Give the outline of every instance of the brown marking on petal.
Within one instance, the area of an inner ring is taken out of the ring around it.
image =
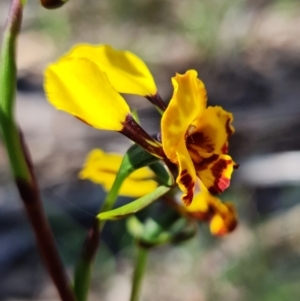
[[[223,236],[228,233],[228,231],[226,227],[222,227],[222,229],[221,227],[217,233],[214,233],[215,236]]]
[[[227,154],[228,152],[228,142],[225,142],[221,149],[221,153],[223,154]]]
[[[228,211],[224,214],[221,214],[224,222],[224,227],[220,229],[218,233],[215,234],[218,236],[222,236],[231,232],[237,227],[238,223],[235,208],[231,203],[224,203],[224,207],[225,205]]]
[[[232,120],[231,118],[228,118],[226,122],[225,127],[228,137],[230,137],[233,133],[234,131],[232,129],[230,124]]]
[[[188,206],[191,204],[193,197],[193,189],[195,184],[191,176],[190,175],[187,170],[184,170],[180,173],[179,178],[179,182],[183,184],[187,189],[186,195],[182,196],[184,197],[182,198],[186,206]]]
[[[210,164],[216,161],[219,157],[220,156],[216,154],[212,154],[210,157],[206,158],[202,158],[202,161],[200,163],[196,163],[194,162],[195,169],[198,171],[201,171],[207,169]]]
[[[190,136],[195,132],[196,128],[194,125],[189,125],[189,126],[185,134],[185,138],[189,137]]]
[[[81,118],[77,116],[75,116],[77,119],[89,126],[92,126],[90,124]]]
[[[214,150],[214,145],[208,137],[206,136],[201,132],[196,132],[191,135],[189,135],[186,139],[186,144],[189,145],[195,145],[205,150],[209,153],[213,152]]]
[[[219,159],[218,161],[214,163],[214,165],[210,168],[213,176],[215,177],[214,185],[208,189],[212,193],[220,193],[224,191],[228,187],[230,183],[230,179],[226,178],[227,177],[222,176],[223,172],[227,167],[228,165],[232,163],[232,160]]]
[[[237,226],[237,222],[235,219],[234,223],[232,223],[223,227],[216,233],[214,234],[217,236],[223,236],[233,231]]]
[[[196,163],[200,163],[202,161],[202,157],[200,155],[198,150],[194,149],[192,145],[187,145],[187,148],[189,153],[191,157],[193,162]]]
[[[221,178],[216,178],[214,182],[213,186],[212,186],[208,189],[210,193],[214,194],[218,194],[222,193],[225,189],[229,187],[230,183],[230,180],[228,178],[224,177],[219,177]]]
[[[236,228],[238,224],[238,223],[237,219],[234,219],[230,221],[231,222],[227,224],[227,229],[228,231],[226,232],[231,232],[236,229]]]
[[[237,218],[236,210],[234,205],[231,203],[228,202],[223,204],[226,206],[229,213],[227,213],[224,217],[225,223],[227,227],[227,232],[232,232],[236,227],[238,223]]]
[[[205,212],[197,211],[195,212],[188,212],[189,215],[194,218],[200,220],[205,221],[209,221],[211,218],[211,216],[209,212]]]
[[[210,221],[213,217],[216,214],[217,210],[214,205],[213,203],[209,203],[208,206],[207,211],[203,212],[201,211],[189,212],[189,215],[197,219],[204,221]]]

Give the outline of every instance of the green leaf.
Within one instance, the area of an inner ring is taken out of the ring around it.
[[[129,232],[138,242],[142,246],[146,248],[152,248],[163,244],[170,243],[179,243],[187,240],[195,236],[197,230],[197,226],[195,222],[191,220],[178,216],[178,218],[172,222],[172,219],[168,218],[165,220],[171,222],[171,224],[167,222],[166,223],[162,223],[151,218],[147,218],[143,225],[136,217],[130,217],[127,222],[127,228]]]
[[[144,231],[144,226],[140,221],[134,214],[127,219],[126,224],[128,232],[135,238],[139,238],[143,235]]]
[[[171,187],[165,186],[159,186],[159,187],[149,194],[138,199],[130,203],[113,210],[108,211],[100,213],[97,217],[101,220],[115,220],[123,218],[129,215],[137,212],[141,210],[152,203],[171,190]]]
[[[155,157],[143,149],[139,146],[139,145],[135,144],[129,148],[124,157],[120,169],[121,169],[128,172],[128,174],[132,173],[135,170],[142,167],[147,166],[159,160],[157,157]]]
[[[134,144],[129,148],[124,157],[119,170],[116,176],[115,180],[111,189],[107,195],[102,207],[101,212],[110,210],[113,206],[118,195],[118,193],[123,182],[133,171],[142,167],[147,166],[154,163],[158,161],[159,159],[150,154],[143,149],[139,145]]]
[[[155,228],[152,224],[150,228],[147,229],[147,222],[145,227],[146,229],[144,236],[141,237],[139,242],[143,245],[149,247],[153,247],[168,243],[178,243],[183,242],[195,236],[197,229],[196,224],[192,220],[188,220],[184,218],[180,218],[168,229],[159,228],[158,224]]]
[[[175,183],[173,175],[169,172],[169,170],[164,167],[161,163],[162,162],[155,162],[151,164],[150,163],[149,167],[156,175],[158,178],[164,185],[171,186]]]

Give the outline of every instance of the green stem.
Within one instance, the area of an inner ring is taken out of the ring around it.
[[[74,276],[74,292],[78,301],[83,301],[87,300],[91,277],[92,271],[92,264],[94,260],[99,244],[100,240],[99,225],[99,220],[95,217],[93,224],[89,231],[85,241],[80,258],[76,264]]]
[[[148,253],[148,249],[141,246],[139,246],[138,253],[138,255],[136,263],[133,277],[132,288],[131,292],[130,301],[137,301],[139,300],[142,284],[143,279],[145,272],[147,261]]]
[[[106,219],[99,219],[99,215],[95,219],[93,226],[89,231],[83,247],[81,255],[75,267],[74,282],[74,291],[79,301],[83,301],[87,300],[89,283],[91,278],[92,267],[99,244],[101,231],[106,223]],[[104,214],[112,209],[118,196],[118,193],[124,181],[128,176],[131,173],[136,169],[151,164],[155,164],[158,159],[148,154],[137,145],[133,145],[128,151],[124,157],[119,171],[111,188],[104,201],[100,212]],[[117,213],[125,209],[137,210],[136,202],[132,202],[130,207],[129,203],[118,210],[116,208]],[[163,193],[170,189],[166,187],[161,187],[154,193],[155,195]],[[148,200],[143,198],[137,203],[147,204]],[[167,183],[166,177],[163,177]]]
[[[3,43],[1,48],[0,65],[0,126],[1,134],[10,162],[11,170],[22,200],[29,220],[33,229],[40,254],[49,273],[59,293],[61,300],[66,301],[76,301],[75,297],[68,279],[62,262],[56,247],[55,240],[43,208],[39,188],[35,176],[31,158],[21,132],[18,128],[14,119],[14,108],[16,89],[16,67],[15,58],[16,42],[21,23],[24,0],[12,0],[11,6],[3,38]]]
[[[18,130],[13,118],[14,103],[16,91],[16,68],[15,57],[16,47],[15,47],[17,38],[21,24],[23,7],[21,0],[13,0],[11,6],[5,31],[3,37],[3,43],[1,48],[0,65],[0,125],[2,137],[8,153],[11,164],[11,166],[14,176],[26,180],[30,179],[30,172],[24,158]]]
[[[97,252],[100,240],[100,235],[106,221],[104,220],[100,220],[96,217],[95,217],[93,225],[89,231],[82,249],[81,255],[75,266],[74,279],[74,290],[77,300],[78,301],[86,301],[88,296],[89,289],[93,263]],[[118,193],[121,186],[127,175],[126,173],[119,172],[116,177],[112,187],[105,199],[101,208],[101,212],[110,210],[113,206],[118,196]]]
[[[118,196],[119,191],[121,187],[121,186],[128,175],[128,173],[126,172],[119,171],[116,176],[115,180],[111,189],[107,195],[104,201],[101,209],[100,212],[103,212],[108,211],[112,209],[115,203]],[[103,229],[104,226],[106,221],[102,220],[100,222],[100,229]]]

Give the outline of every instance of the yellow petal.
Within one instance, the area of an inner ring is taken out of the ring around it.
[[[206,96],[206,91],[203,83],[197,77],[197,72],[194,70],[189,70],[184,75],[176,74],[176,76],[172,78],[172,83],[174,87],[174,92],[171,100],[166,110],[163,115],[161,123],[162,137],[163,148],[168,158],[174,162],[176,159],[176,150],[180,142],[185,139],[185,135],[193,121],[197,118],[199,118],[206,106],[207,97]]]
[[[146,64],[136,55],[128,51],[118,51],[107,45],[97,45],[81,44],[74,47],[65,57],[70,57],[85,58],[92,61],[104,72],[105,72],[109,80],[116,90],[121,93],[126,93],[140,95],[144,96],[149,95],[154,95],[158,92],[153,78]]]
[[[177,158],[178,162],[177,163],[179,166],[179,173],[177,178],[176,181],[177,182],[179,187],[183,192],[182,201],[188,206],[191,204],[193,197],[196,178],[196,175],[194,166],[190,156],[187,149],[186,150],[185,141],[183,140],[178,146],[176,154],[177,154]]]
[[[234,230],[237,224],[237,216],[236,211],[234,205],[228,202],[223,203],[220,199],[210,194],[206,187],[200,181],[200,191],[195,195],[191,205],[189,207],[185,207],[185,209],[191,217],[204,221],[208,221],[209,223],[211,234],[220,236],[224,235]]]
[[[133,179],[129,177],[123,183],[120,189],[119,194],[119,195],[136,198],[139,197],[143,196],[152,192],[158,187],[158,185],[156,181],[151,179],[138,181]],[[106,188],[108,192],[112,186]]]
[[[213,235],[222,236],[230,232],[231,232],[236,228],[237,224],[237,216],[235,208],[232,203],[220,203],[218,207],[222,207],[222,209],[218,211],[217,209],[216,212],[211,219],[210,224],[210,230]]]
[[[211,200],[211,198],[214,198],[203,184],[200,180],[200,192],[196,193],[190,206],[186,207],[187,211],[194,214],[197,214],[193,216],[202,219],[206,219],[205,217],[208,212],[209,214],[209,207]]]
[[[209,153],[213,153],[218,154],[227,153],[228,147],[228,139],[234,131],[234,129],[231,123],[233,120],[232,114],[224,110],[220,107],[216,106],[217,107],[209,107],[203,111],[203,113],[199,119],[193,124],[195,127],[194,131],[187,139],[187,143],[190,147],[199,151],[203,151]]]
[[[203,159],[201,163],[196,163],[195,166],[197,174],[200,179],[206,187],[211,193],[220,193],[224,191],[230,184],[231,175],[234,168],[237,168],[237,166],[234,162],[230,156],[222,154],[221,155],[213,154],[209,154],[201,153],[201,156]]]
[[[135,170],[133,173],[132,172],[129,176],[130,179],[138,181],[141,180],[148,179],[156,177],[155,176],[154,172],[150,169],[146,167]]]
[[[80,179],[87,179],[93,182],[102,186],[105,191],[109,191],[112,186],[122,161],[122,156],[118,154],[106,153],[99,149],[95,149],[90,152],[87,157],[86,161],[82,170],[80,171],[79,176]],[[153,180],[155,175],[151,170],[146,167],[137,170],[130,175],[123,183],[120,189],[119,194],[120,195],[131,197],[138,197],[142,196],[151,192],[158,186],[157,182]]]
[[[83,179],[89,178],[89,176],[95,172],[97,174],[98,171],[104,171],[115,175],[118,171],[120,167],[122,160],[123,159],[121,155],[112,153],[106,153],[100,149],[92,149],[88,154],[85,161],[84,166],[79,175],[80,178]],[[100,178],[99,180],[100,182],[104,179]]]
[[[65,111],[77,117],[92,126],[99,129],[112,130],[120,131],[123,127],[123,123],[130,112],[129,108],[125,101],[111,85],[104,72],[101,71],[96,64],[86,59],[69,58],[59,60],[57,63],[51,65],[46,69],[45,76],[45,88],[47,97],[50,103],[60,110]]]

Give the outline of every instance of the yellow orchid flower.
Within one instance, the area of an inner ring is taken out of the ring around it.
[[[155,83],[150,72],[142,60],[130,52],[124,51],[117,51],[110,47],[105,45],[99,46],[83,45],[79,45],[66,55],[61,58],[55,63],[49,65],[45,72],[45,79],[44,86],[47,97],[50,103],[60,110],[62,110],[76,117],[89,125],[98,129],[119,131],[157,157],[163,158],[164,154],[160,143],[151,137],[134,121],[129,108],[125,100],[119,93],[145,94],[148,99],[161,99],[157,96]]]
[[[228,139],[234,131],[232,124],[233,118],[231,113],[225,111],[220,107],[206,107],[207,100],[205,87],[201,80],[197,78],[197,72],[191,69],[182,75],[178,74],[171,79],[174,89],[172,98],[167,108],[159,96],[154,80],[149,70],[143,61],[135,55],[127,51],[118,51],[107,45],[95,46],[84,44],[75,47],[67,54],[55,63],[50,65],[45,72],[45,88],[48,99],[57,108],[65,111],[77,117],[93,127],[100,129],[119,131],[154,155],[164,160],[167,165],[171,166],[170,161],[178,167],[179,171],[176,181],[183,194],[182,199],[186,205],[190,204],[193,198],[195,184],[197,176],[211,193],[222,193],[229,185],[232,172],[237,166],[227,153],[228,147]],[[164,112],[161,123],[161,143],[151,137],[134,121],[129,108],[124,99],[119,93],[130,93],[144,96]]]
[[[79,179],[87,179],[97,184],[100,184],[106,192],[110,191],[116,176],[117,172],[118,172],[122,162],[123,156],[119,154],[110,153],[106,153],[100,149],[94,149],[88,154],[84,165],[82,169],[79,174]],[[144,167],[135,171],[126,178],[121,187],[119,191],[119,195],[136,198],[143,196],[151,192],[157,188],[158,184],[154,179],[155,175],[148,167]]]
[[[172,82],[174,89],[172,98],[162,118],[161,125],[163,148],[168,159],[179,166],[179,174],[176,180],[180,188],[184,193],[182,198],[185,204],[189,205],[193,198],[194,188],[197,175],[211,193],[220,193],[226,189],[229,185],[232,171],[237,166],[230,157],[226,154],[228,149],[228,138],[235,131],[231,124],[233,118],[232,114],[225,111],[220,107],[210,107],[206,108],[207,99],[206,90],[202,81],[197,78],[197,72],[194,70],[190,70],[182,75],[178,74],[172,78]]]
[[[87,59],[95,63],[99,69],[103,71],[106,75],[111,84],[117,92],[123,93],[134,94],[143,96],[150,95],[155,95],[157,92],[157,88],[151,73],[145,63],[138,57],[134,54],[128,51],[119,51],[114,49],[108,45],[97,45],[93,46],[88,44],[81,44],[72,48],[63,58],[72,58]]]
[[[236,228],[237,224],[237,214],[234,206],[232,203],[226,202],[223,203],[220,199],[212,195],[200,181],[200,192],[196,193],[190,206],[185,206],[183,210],[190,216],[193,218],[209,222],[210,231],[213,235],[220,236],[224,235],[231,232]]]

